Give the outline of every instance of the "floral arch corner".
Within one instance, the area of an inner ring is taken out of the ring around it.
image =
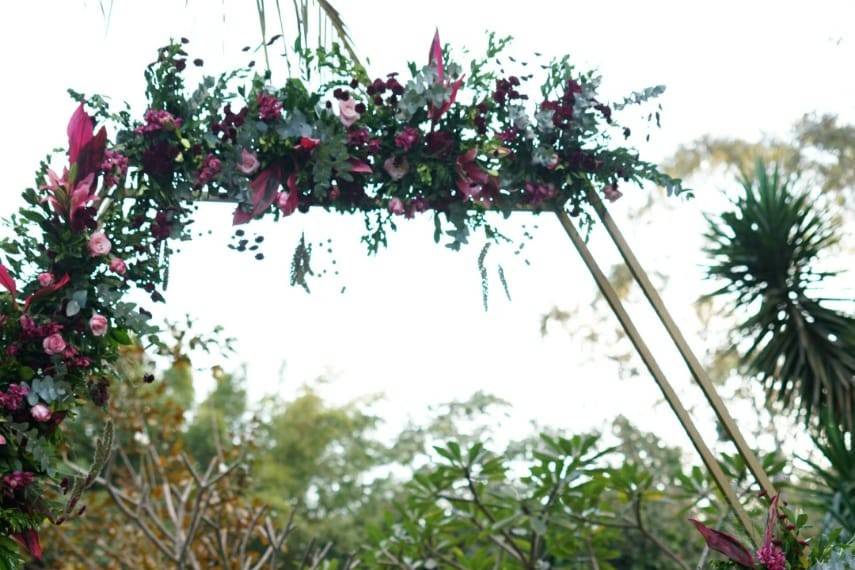
[[[466,72],[445,55],[436,34],[425,66],[410,65],[410,80],[393,73],[373,80],[337,49],[301,52],[306,70],[280,87],[271,86],[269,73],[255,73],[252,65],[214,77],[204,76],[191,92],[185,85],[188,62],[201,68],[202,60],[189,60],[183,41],[163,47],[145,71],[149,109],[136,121],[127,106],[111,111],[103,97],[72,94],[80,103],[68,125],[67,164],[59,175],[42,162],[35,187],[22,193],[26,204],[10,220],[14,236],[2,242],[0,313],[0,473],[3,487],[0,534],[16,538],[33,556],[40,556],[37,529],[46,519],[58,524],[76,512],[80,495],[100,468],[111,438],[104,434],[90,477],[73,477],[60,463],[61,423],[79,412],[87,399],[103,406],[118,351],[133,338],[154,335],[147,311],[124,300],[130,288],[143,288],[155,302],[162,301],[171,239],[188,238],[194,201],[222,200],[236,203],[232,223],[238,225],[266,215],[283,218],[313,206],[365,215],[368,232],[363,238],[371,254],[384,244],[397,219],[433,214],[436,239],[457,250],[472,231],[482,231],[490,241],[502,236],[485,213],[566,209],[589,222],[587,192],[598,191],[611,201],[620,197],[619,183],[650,181],[679,194],[684,188],[630,149],[610,141],[631,136],[612,116],[628,105],[643,103],[663,92],[657,86],[610,104],[598,100],[599,76],[577,72],[565,56],[536,68],[543,79],[536,102],[527,89],[534,76],[523,63],[517,75],[505,74],[498,57],[508,41],[490,35],[485,58],[471,61]]]

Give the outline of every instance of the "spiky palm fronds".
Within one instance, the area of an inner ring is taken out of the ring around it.
[[[709,220],[707,253],[713,258],[707,272],[709,277],[724,280],[725,284],[712,294],[730,296],[738,307],[753,311],[752,315],[739,325],[739,331],[752,340],[742,358],[747,371],[758,377],[785,408],[797,408],[807,421],[826,411],[848,430],[852,430],[855,410],[855,317],[828,307],[828,300],[816,294],[816,285],[831,274],[815,269],[820,254],[839,239],[828,208],[814,201],[811,193],[796,191],[793,178],[782,174],[776,166],[769,170],[759,161],[754,176],[742,175],[743,192],[733,201],[733,210]]]
[[[813,461],[805,460],[813,470],[813,488],[807,490],[809,498],[814,505],[822,510],[830,520],[826,521],[826,527],[840,527],[850,536],[855,535],[855,439],[847,437],[835,422],[826,417],[823,421],[823,435],[812,439],[828,465],[821,465]]]

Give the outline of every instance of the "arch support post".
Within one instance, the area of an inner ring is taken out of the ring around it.
[[[738,498],[731,482],[722,469],[715,456],[707,445],[673,387],[670,383],[624,307],[613,287],[599,266],[567,213],[561,207],[556,213],[562,225],[619,322],[657,384],[666,400],[678,419],[725,499],[736,515],[740,523],[755,544],[759,543],[755,528]]]
[[[747,467],[764,492],[770,497],[775,496],[776,490],[752,449],[748,445],[733,418],[730,414],[708,375],[689,345],[667,308],[664,302],[636,257],[600,198],[593,190],[588,190],[588,197],[596,212],[629,269],[673,341],[690,371],[716,415],[720,424],[733,442],[738,452],[746,462]]]

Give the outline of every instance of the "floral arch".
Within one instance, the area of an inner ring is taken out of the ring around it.
[[[205,199],[235,202],[231,223],[241,225],[263,216],[283,218],[314,207],[364,215],[367,232],[363,238],[370,254],[379,250],[398,221],[420,215],[434,216],[436,241],[457,250],[475,230],[495,241],[505,239],[487,212],[558,212],[569,234],[576,231],[568,215],[590,225],[593,211],[612,226],[597,195],[616,201],[625,183],[650,181],[680,195],[682,186],[621,142],[633,136],[615,117],[623,108],[653,99],[664,89],[652,87],[610,104],[598,99],[599,76],[577,71],[565,56],[537,68],[544,79],[535,101],[526,85],[536,76],[522,63],[518,75],[505,73],[498,57],[508,41],[490,35],[486,55],[463,69],[444,55],[437,33],[426,66],[410,65],[410,80],[393,73],[374,79],[337,49],[301,52],[306,67],[302,79],[291,78],[277,88],[250,66],[214,77],[204,77],[189,91],[184,78],[188,66],[204,64],[187,56],[185,39],[162,48],[146,72],[148,108],[139,120],[127,108],[111,109],[104,98],[70,92],[80,103],[67,126],[67,162],[58,173],[43,160],[34,187],[23,192],[25,204],[10,220],[15,236],[0,243],[0,346],[0,475],[3,489],[0,534],[13,537],[37,557],[41,550],[36,529],[47,519],[56,524],[79,512],[81,492],[93,481],[112,445],[109,429],[104,433],[89,477],[73,477],[60,463],[61,423],[79,413],[87,400],[104,406],[114,363],[121,349],[135,337],[158,342],[147,311],[128,302],[125,294],[138,287],[159,303],[167,281],[171,239],[187,239],[196,203]],[[296,248],[293,280],[300,283],[306,252]],[[585,258],[585,247],[577,232],[574,241]],[[315,73],[319,89],[308,89]],[[648,118],[658,123],[657,109]]]

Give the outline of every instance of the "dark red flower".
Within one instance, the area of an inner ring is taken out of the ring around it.
[[[394,140],[397,147],[407,152],[418,142],[420,135],[419,131],[415,128],[410,126],[407,126],[395,136]]]
[[[278,100],[275,96],[265,92],[261,92],[257,94],[256,99],[259,109],[259,117],[265,121],[271,121],[280,117],[282,109],[282,102]]]

